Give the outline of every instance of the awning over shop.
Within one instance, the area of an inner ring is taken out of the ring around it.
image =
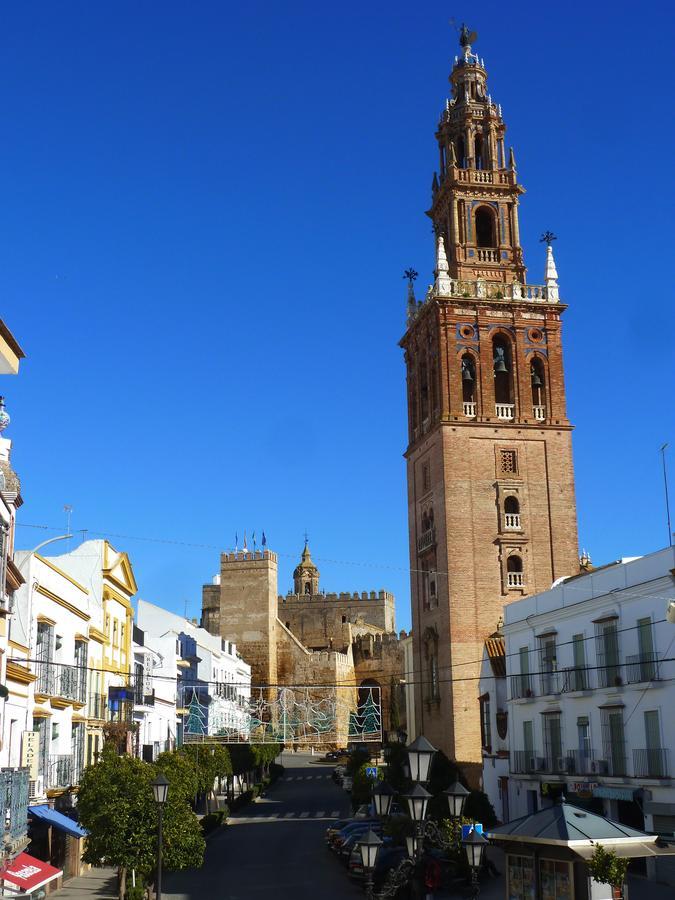
[[[33,805],[28,807],[28,812],[30,816],[44,821],[49,825],[53,826],[77,838],[86,837],[88,832],[76,822],[65,815],[55,810],[45,803],[44,805]]]
[[[656,856],[675,856],[675,843],[645,842],[617,844],[602,842],[604,849],[613,851],[617,857],[626,858],[640,858]],[[582,858],[587,860],[592,857],[597,845],[592,842],[591,846],[578,846],[570,845],[571,850]]]
[[[6,882],[17,887],[23,892],[29,892],[41,887],[57,878],[62,874],[62,870],[56,868],[23,852],[22,851],[12,862],[8,868],[2,873],[1,878]]]

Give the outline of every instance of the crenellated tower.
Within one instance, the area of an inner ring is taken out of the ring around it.
[[[431,216],[436,236],[435,281],[422,301],[416,301],[410,278],[407,331],[402,340],[407,372],[409,442],[407,452],[412,608],[418,729],[453,758],[463,761],[480,761],[480,730],[477,679],[484,638],[493,631],[505,603],[548,588],[555,579],[578,571],[576,512],[570,426],[566,410],[561,333],[563,310],[549,233],[543,284],[528,284],[519,235],[518,202],[524,191],[517,181],[513,151],[505,152],[502,110],[489,96],[484,62],[471,52],[469,31],[462,29],[461,48],[451,73],[452,96],[445,105],[436,134],[440,151],[440,173],[433,175]]]

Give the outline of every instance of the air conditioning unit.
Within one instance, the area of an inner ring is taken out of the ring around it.
[[[607,760],[598,759],[591,762],[591,769],[593,773],[607,775],[609,772],[609,764]]]
[[[34,780],[29,780],[29,799],[32,799],[44,796],[44,775],[40,775]]]

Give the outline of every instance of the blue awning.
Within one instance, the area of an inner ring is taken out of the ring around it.
[[[28,806],[28,811],[29,815],[42,820],[48,824],[57,828],[75,837],[79,838],[87,836],[88,832],[84,829],[76,822],[67,816],[55,810],[49,806],[49,804]]]

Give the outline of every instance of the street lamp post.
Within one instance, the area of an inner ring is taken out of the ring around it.
[[[378,896],[383,897],[394,896],[398,890],[420,874],[426,839],[439,846],[447,848],[454,845],[454,841],[446,838],[434,822],[426,821],[427,807],[432,796],[423,785],[429,781],[431,763],[436,750],[424,736],[420,736],[407,748],[410,774],[414,783],[410,791],[401,797],[407,801],[410,818],[413,822],[414,834],[406,837],[407,858],[391,871]],[[487,842],[472,824],[468,835],[462,841],[471,869],[472,887],[474,900],[478,897],[479,891],[477,876]],[[381,840],[370,830],[363,840],[359,842],[362,861],[365,874],[368,900],[373,900],[373,873]],[[450,817],[459,825],[469,791],[456,781],[442,793],[447,798]],[[385,817],[390,813],[395,793],[389,785],[380,781],[373,789],[373,806],[378,817]]]
[[[373,896],[373,878],[379,849],[383,841],[370,829],[359,843],[362,864],[366,878],[366,892],[367,900],[372,900]]]
[[[163,774],[159,773],[152,783],[152,787],[156,804],[158,809],[158,844],[157,865],[156,888],[156,896],[157,900],[161,900],[162,888],[161,890],[162,867],[162,831],[163,809],[168,797],[169,782]]]
[[[462,844],[465,850],[471,871],[472,895],[474,899],[479,896],[480,890],[478,879],[478,874],[482,861],[485,849],[487,845],[487,840],[472,826],[466,837],[463,837]]]

